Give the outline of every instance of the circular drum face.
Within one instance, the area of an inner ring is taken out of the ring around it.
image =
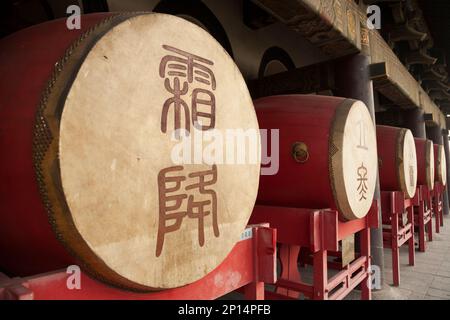
[[[330,179],[337,206],[345,219],[350,220],[364,217],[368,212],[372,204],[376,182],[377,172],[377,155],[376,132],[370,114],[365,106],[362,102],[353,100],[345,100],[337,109],[333,125],[331,131],[331,135],[329,151],[331,159],[330,168]]]
[[[90,48],[86,47],[80,52],[75,47],[72,57],[79,53],[84,56],[83,61],[71,75],[72,80],[61,92],[60,116],[49,108],[42,112],[50,124],[54,141],[41,164],[46,175],[45,189],[53,207],[51,215],[61,239],[91,272],[108,282],[131,289],[148,290],[179,287],[200,279],[219,265],[229,253],[245,228],[256,198],[260,171],[259,139],[251,161],[241,164],[224,164],[220,160],[209,162],[203,160],[201,134],[215,130],[222,134],[228,129],[252,130],[259,137],[258,126],[251,98],[241,74],[224,49],[203,29],[180,18],[161,14],[139,14],[124,19],[99,36]],[[193,155],[181,163],[178,153],[184,142]],[[200,155],[200,161],[192,160]]]
[[[442,145],[438,145],[437,148],[438,151],[437,156],[437,167],[434,169],[437,170],[437,175],[438,181],[440,181],[445,187],[446,183],[447,174],[446,171],[446,161],[444,148]]]
[[[434,187],[435,168],[434,151],[434,146],[431,140],[426,140],[426,146],[425,144],[426,150],[426,178],[427,184],[431,191]]]
[[[409,198],[414,197],[416,191],[417,183],[417,159],[414,138],[410,130],[403,129],[399,136],[400,140],[397,146],[402,149],[397,151],[400,156],[397,160],[399,176],[399,180],[402,190],[405,190]]]

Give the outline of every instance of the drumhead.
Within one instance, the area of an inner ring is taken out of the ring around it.
[[[329,150],[330,154],[330,178],[333,191],[338,209],[345,219],[349,220],[361,218],[367,215],[372,203],[375,190],[378,165],[376,134],[375,128],[369,112],[367,108],[363,102],[349,99],[347,99],[337,108],[333,124],[331,130],[331,134]]]
[[[50,218],[60,239],[91,273],[104,281],[130,289],[147,290],[180,287],[200,279],[217,267],[231,251],[247,224],[257,196],[260,165],[259,148],[255,161],[235,164],[198,161],[174,162],[174,152],[186,140],[196,156],[205,151],[203,140],[187,140],[213,130],[224,133],[227,129],[259,130],[252,102],[244,80],[234,62],[214,38],[201,28],[183,19],[171,15],[142,13],[116,17],[87,32],[59,66],[62,70],[51,90],[51,97],[38,117],[46,120],[36,130],[36,142],[44,141],[42,126],[48,126],[52,143],[44,151],[43,161],[38,161],[37,168],[44,176],[41,190],[48,203]],[[215,152],[223,151],[220,146]]]

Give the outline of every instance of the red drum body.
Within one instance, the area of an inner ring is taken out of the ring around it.
[[[444,147],[443,145],[434,144],[434,148],[435,170],[435,180],[436,182],[440,182],[443,186],[446,186],[447,173],[446,162]]]
[[[329,97],[306,95],[289,95],[263,98],[254,101],[259,123],[260,129],[279,129],[279,171],[273,175],[261,175],[257,202],[266,205],[312,208],[331,208],[338,209],[343,220],[358,219],[366,215],[372,203],[377,173],[376,138],[374,126],[366,106],[360,101],[335,97]]]
[[[48,81],[51,77],[56,62],[64,56],[67,48],[79,38],[82,33],[105,18],[107,14],[97,14],[84,17],[81,30],[68,31],[65,20],[54,21],[26,29],[0,41],[0,72],[3,78],[0,88],[1,139],[2,155],[0,159],[0,175],[3,181],[0,185],[1,216],[0,231],[0,269],[21,276],[45,272],[66,266],[75,261],[57,240],[48,221],[46,210],[41,200],[34,170],[33,155],[33,139],[36,113]]]
[[[380,187],[382,191],[404,191],[406,198],[411,198],[415,195],[417,183],[417,159],[414,139],[410,130],[402,128],[378,125],[376,128],[377,132],[377,139],[379,163],[379,169]]]
[[[435,170],[434,149],[433,144],[431,140],[419,138],[415,138],[416,151],[417,157],[417,184],[422,185],[427,187],[432,191],[434,187],[435,175]]]

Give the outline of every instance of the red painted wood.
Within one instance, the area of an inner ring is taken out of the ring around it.
[[[401,128],[385,126],[377,126],[377,143],[378,157],[380,162],[379,166],[380,188],[384,191],[405,191],[400,184],[397,160],[398,144],[399,138],[403,129]]]
[[[409,264],[414,265],[415,258],[414,245],[414,217],[413,213],[414,209],[414,202],[410,199],[405,199],[404,193],[399,191],[393,192],[381,192],[383,218],[383,224],[391,226],[388,228],[383,228],[384,246],[391,249],[392,259],[393,283],[395,287],[400,285],[400,258],[399,251],[401,246],[406,243],[408,244],[409,256]],[[403,224],[402,214],[407,214],[408,220],[407,224]],[[418,197],[419,191],[418,189],[415,197]]]
[[[415,263],[415,252],[414,223],[414,208],[411,204],[411,206],[409,206],[407,210],[408,214],[408,220],[411,224],[411,236],[408,241],[409,255],[409,265],[414,267]]]
[[[313,253],[313,265],[314,271],[313,275],[314,295],[313,300],[328,300],[328,292],[327,288],[328,280],[327,251],[325,250],[320,250],[320,251]]]
[[[301,278],[300,273],[298,267],[298,258],[300,250],[300,246],[294,245],[289,245],[281,244],[280,247],[279,254],[281,270],[280,278],[295,282],[301,282]],[[282,286],[277,286],[275,292],[282,295],[293,298],[299,298],[300,294],[298,291],[290,290]]]
[[[432,241],[432,222],[431,199],[431,193],[429,189],[425,186],[419,186],[420,199],[416,208],[415,206],[414,219],[415,227],[418,232],[419,236],[418,240],[419,242],[419,251],[424,252],[426,251],[426,236],[428,236],[428,241]]]
[[[446,190],[446,187],[441,184],[443,183],[437,182],[436,181],[435,187],[432,193],[433,203],[433,214],[435,214],[436,218],[436,232],[439,233],[440,231],[440,227],[443,227],[444,222],[443,217],[443,194]]]
[[[0,73],[3,79],[0,83],[0,149],[2,153],[0,160],[0,206],[0,269],[16,276],[24,276],[54,270],[74,262],[56,239],[52,231],[38,191],[32,160],[32,142],[35,114],[43,91],[57,61],[63,56],[65,51],[80,35],[84,31],[110,14],[94,14],[81,17],[81,30],[67,30],[65,19],[52,21],[25,29],[0,40]]]
[[[280,142],[279,147],[280,153],[279,172],[275,175],[261,175],[257,203],[263,205],[310,208],[336,208],[330,184],[328,171],[329,141],[329,132],[336,109],[344,99],[333,97],[289,95],[291,96],[275,96],[259,99],[254,102],[259,123],[260,129],[280,129]],[[299,141],[307,144],[309,152],[309,160],[304,163],[297,163],[291,155],[292,145]]]
[[[372,290],[368,285],[370,281],[370,275],[368,271],[371,267],[370,235],[370,230],[371,229],[367,228],[362,230],[360,234],[360,238],[361,256],[364,257],[369,257],[364,260],[364,267],[366,272],[366,276],[361,283],[361,300],[371,300],[372,296]]]
[[[310,231],[309,233],[310,223],[310,214],[311,210],[295,208],[290,208],[266,206],[262,206],[256,205],[251,216],[249,223],[254,224],[266,222],[269,222],[271,227],[277,229],[277,242],[285,244],[296,244],[307,247],[311,247]]]
[[[81,273],[81,290],[68,289],[66,284],[69,276],[64,269],[24,278],[9,279],[0,275],[0,300],[4,298],[46,300],[81,300],[94,299],[107,300],[111,299],[128,300],[154,300],[169,299],[184,300],[215,299],[243,287],[246,298],[253,299],[264,299],[264,281],[273,284],[276,280],[274,265],[266,264],[266,270],[259,270],[259,276],[257,271],[260,264],[260,259],[264,260],[268,259],[275,260],[276,253],[274,249],[276,240],[276,231],[271,228],[256,226],[253,229],[253,238],[238,242],[223,262],[215,269],[202,279],[183,287],[148,293],[137,293],[108,286]]]
[[[361,284],[361,299],[371,299],[371,289],[366,285],[369,278],[370,258],[370,227],[378,227],[378,205],[375,201],[369,213],[365,218],[345,222],[338,220],[338,212],[328,209],[320,210],[256,205],[249,222],[254,223],[269,222],[271,226],[277,229],[277,241],[280,245],[280,257],[282,268],[282,272],[276,284],[276,293],[267,293],[268,297],[275,299],[290,299],[298,297],[297,291],[301,293],[307,298],[320,300],[329,299],[342,299],[346,296],[357,286]],[[328,280],[328,270],[329,266],[327,259],[328,255],[335,255],[338,248],[339,240],[356,233],[360,233],[360,257],[343,268],[332,278]],[[301,246],[309,249],[313,257],[313,285],[302,282],[297,263]]]
[[[376,127],[377,135],[377,148],[379,159],[381,162],[379,169],[380,189],[384,191],[395,191],[402,190],[398,179],[398,170],[396,161],[397,155],[397,143],[399,134],[402,129],[400,128],[385,126],[378,126]]]
[[[417,183],[418,187],[419,185],[428,186],[427,180],[426,177],[426,159],[427,139],[415,138],[416,151],[417,159]]]

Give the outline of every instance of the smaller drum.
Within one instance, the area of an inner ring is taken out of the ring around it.
[[[446,186],[446,180],[447,176],[446,169],[446,160],[445,153],[443,145],[434,144],[434,148],[435,168],[435,180],[436,182],[440,182],[443,186]]]
[[[377,146],[379,161],[379,166],[380,188],[384,191],[403,191],[407,198],[411,198],[415,195],[417,184],[417,160],[416,149],[413,135],[409,129],[378,125],[376,128],[377,132]]]
[[[432,191],[434,187],[435,173],[435,166],[434,157],[433,144],[431,140],[419,138],[415,138],[415,142],[417,158],[417,184],[427,186]]]
[[[305,95],[286,95],[261,98],[254,101],[260,129],[279,130],[279,170],[275,175],[261,175],[257,203],[264,205],[311,208],[331,208],[339,210],[341,220],[361,219],[366,216],[372,204],[377,177],[377,148],[375,127],[366,105],[360,101],[338,97],[332,97]]]

